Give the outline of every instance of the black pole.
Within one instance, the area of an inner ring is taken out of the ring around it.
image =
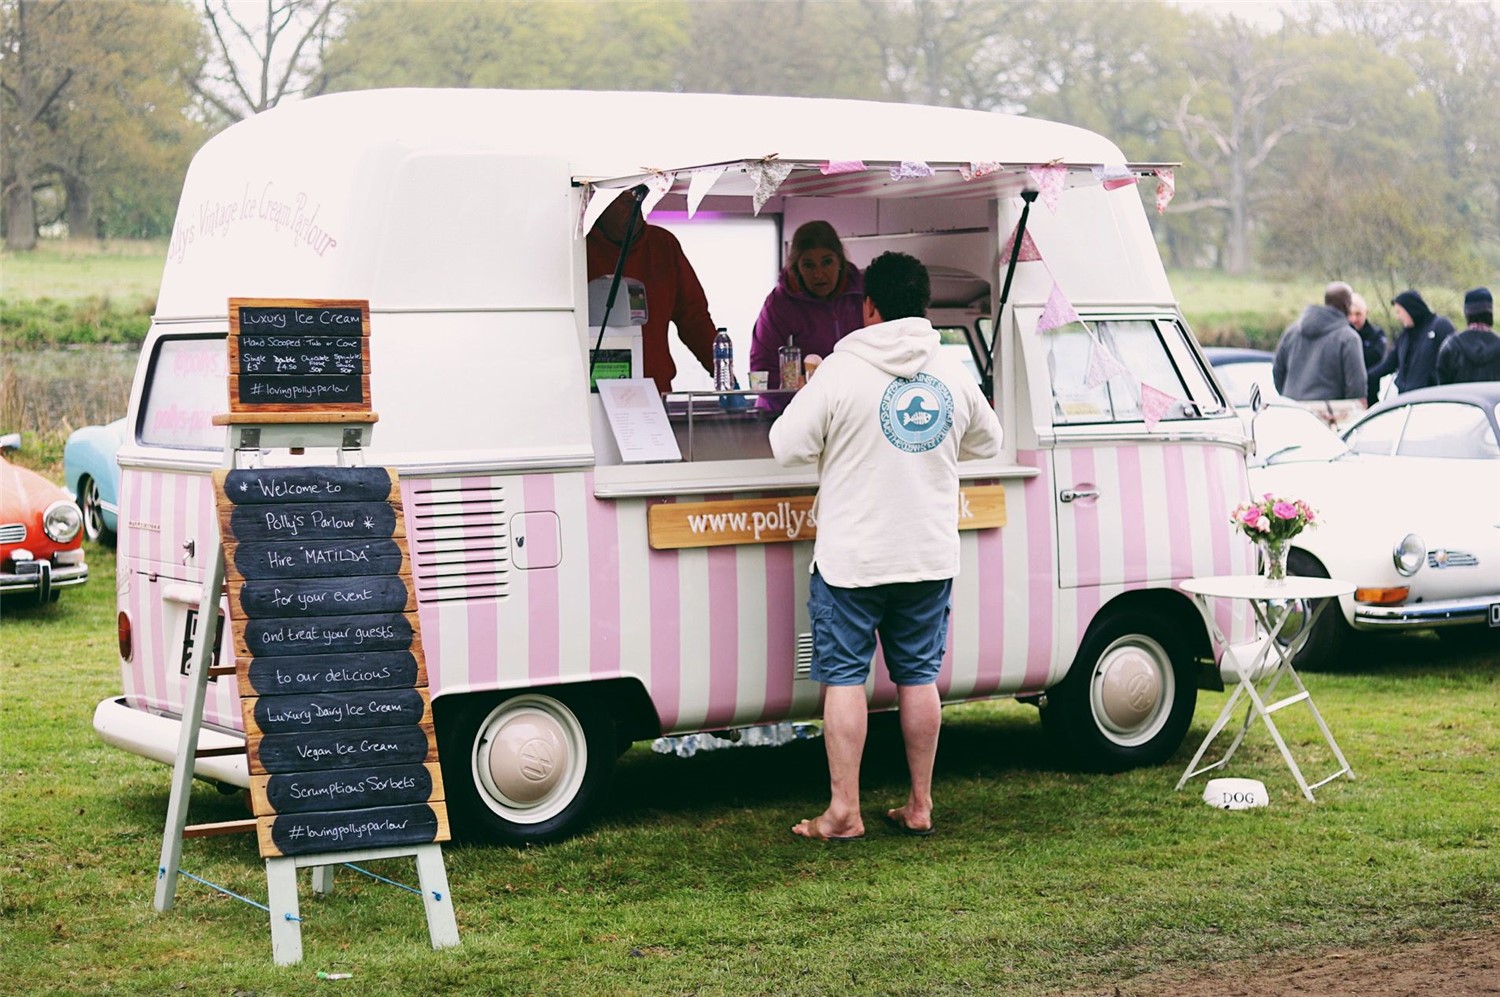
[[[610,315],[616,301],[618,289],[622,281],[626,258],[634,240],[637,222],[641,220],[641,206],[648,191],[646,185],[637,185],[629,194],[634,201],[607,297],[595,346],[591,351],[588,373],[588,379],[593,390],[595,366]]]
[[[1039,195],[1037,190],[1023,190],[1020,195],[1023,200],[1023,208],[1016,229],[1015,235],[996,313],[998,335],[999,322],[1009,297],[1014,274],[1025,235],[1027,222],[1031,205]],[[987,383],[992,383],[994,355],[992,350],[983,369]]]

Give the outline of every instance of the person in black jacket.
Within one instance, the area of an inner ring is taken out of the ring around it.
[[[1364,361],[1367,370],[1376,367],[1384,358],[1387,346],[1386,335],[1383,329],[1368,319],[1368,304],[1361,294],[1353,293],[1349,311],[1349,322],[1361,339]],[[1377,400],[1376,394],[1378,385],[1371,384],[1367,389],[1366,404],[1373,405]]]
[[[1500,335],[1496,335],[1493,328],[1493,303],[1490,291],[1482,287],[1470,290],[1464,298],[1464,314],[1469,326],[1464,331],[1448,338],[1439,351],[1437,367],[1439,383],[1444,384],[1479,381],[1500,380]]]
[[[1398,393],[1437,384],[1437,355],[1444,341],[1455,332],[1453,324],[1447,319],[1434,313],[1416,290],[1405,290],[1391,300],[1395,314],[1404,329],[1397,335],[1394,347],[1380,364],[1368,371],[1369,389],[1377,392],[1380,380],[1386,374],[1395,373],[1394,387]]]

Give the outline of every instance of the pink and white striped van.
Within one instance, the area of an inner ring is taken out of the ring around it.
[[[934,273],[934,320],[991,394],[1007,434],[1001,456],[964,466],[963,557],[940,688],[945,702],[1011,696],[1038,705],[1046,731],[1082,767],[1113,769],[1164,762],[1183,741],[1200,687],[1220,687],[1213,648],[1181,579],[1249,571],[1252,553],[1228,528],[1228,511],[1247,494],[1244,434],[1182,318],[1162,269],[1139,188],[1151,197],[1165,166],[1128,163],[1110,141],[1078,128],[999,114],[845,101],[669,94],[400,90],[339,94],[281,107],[229,128],[198,152],[186,181],[155,316],[132,392],[123,467],[118,556],[122,692],[98,705],[94,725],[106,742],[170,763],[185,695],[185,664],[215,519],[210,472],[222,465],[226,432],[209,421],[227,408],[225,340],[229,297],[368,300],[374,433],[366,462],[397,467],[452,828],[468,838],[516,842],[554,839],[578,830],[596,805],[621,746],[634,740],[819,716],[819,687],[809,680],[807,596],[815,471],[780,469],[769,456],[768,410],[724,405],[689,359],[665,405],[680,459],[639,461],[588,385],[590,326],[582,233],[611,197],[644,182],[650,219],[678,233],[741,357],[792,230],[808,219],[831,221],[857,265],[890,248],[918,255]],[[204,743],[244,741],[234,680],[211,680]],[[199,759],[200,777],[247,785],[244,756]],[[867,691],[873,707],[894,707],[895,689],[879,668]],[[331,454],[270,452],[265,462],[334,463]],[[1220,621],[1235,642],[1254,638],[1250,618]]]

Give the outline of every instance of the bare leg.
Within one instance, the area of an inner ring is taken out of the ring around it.
[[[941,721],[941,701],[935,684],[898,687],[899,716],[910,774],[911,786],[906,806],[891,812],[891,816],[914,831],[932,827],[932,779]]]
[[[867,732],[867,709],[864,685],[852,686],[829,686],[825,688],[823,738],[829,766],[831,789],[831,804],[820,817],[801,822],[793,828],[794,832],[809,837],[837,836],[842,837],[863,835],[864,828],[859,806],[859,780],[861,759]]]

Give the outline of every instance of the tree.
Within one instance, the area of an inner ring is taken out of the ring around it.
[[[187,159],[202,137],[200,127],[186,116],[191,100],[187,82],[199,68],[198,27],[190,12],[179,3],[147,0],[113,3],[78,3],[65,0],[5,0],[3,57],[0,61],[0,90],[4,97],[4,167],[6,246],[12,249],[33,249],[37,235],[37,195],[60,207],[74,236],[109,228],[112,207],[124,201],[165,203],[153,216],[168,214]],[[140,196],[143,188],[155,191],[149,198]]]
[[[351,10],[342,36],[328,50],[324,64],[327,90],[347,90],[386,86],[486,87],[662,90],[674,87],[677,65],[688,37],[686,8],[679,4],[644,0],[576,5],[527,0],[506,2],[482,1],[451,4],[362,3]]]
[[[730,0],[718,3],[700,3],[689,6],[689,37],[677,59],[677,82],[687,91],[772,95],[874,98],[882,94],[884,67],[878,48],[865,32],[849,32],[850,19],[860,17],[859,8],[852,3],[778,2],[774,0]],[[830,58],[828,38],[841,37],[837,58]]]
[[[227,121],[237,121],[273,107],[288,96],[311,96],[323,92],[328,83],[321,64],[326,50],[341,28],[343,8],[340,0],[264,0],[264,15],[252,16],[243,0],[202,0],[203,17],[213,41],[214,56],[194,85],[199,96]]]

